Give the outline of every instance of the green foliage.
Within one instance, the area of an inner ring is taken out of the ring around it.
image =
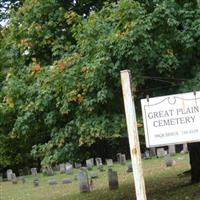
[[[156,76],[174,80],[169,83],[168,81],[160,82],[159,87],[169,87],[168,91],[160,90],[151,90],[150,95],[156,95],[170,93],[179,91],[176,80],[180,78],[190,79],[195,77],[199,64],[199,21],[200,9],[193,3],[163,0],[158,2],[121,0],[118,4],[108,3],[99,11],[86,12],[83,7],[81,15],[63,6],[62,1],[50,0],[43,1],[32,0],[25,1],[22,7],[12,14],[9,26],[2,31],[3,39],[2,49],[6,52],[5,56],[10,59],[7,65],[8,71],[1,93],[0,116],[0,134],[2,139],[0,149],[1,156],[0,163],[5,165],[23,162],[18,155],[26,152],[28,156],[31,148],[33,157],[41,159],[43,165],[63,161],[67,159],[73,161],[78,159],[83,160],[88,154],[82,151],[85,146],[90,146],[98,139],[119,137],[126,134],[123,103],[120,82],[120,70],[130,69],[134,78],[133,86],[138,99],[145,96],[145,92],[138,92],[151,88],[158,87],[158,82],[146,78]],[[17,154],[13,160],[6,156],[12,153]],[[183,82],[177,82],[181,85],[190,84]],[[8,148],[8,144],[12,144],[13,148]],[[20,149],[13,151],[16,145]],[[83,13],[90,13],[87,18]],[[78,1],[77,6],[83,1]],[[100,6],[97,2],[96,7]]]

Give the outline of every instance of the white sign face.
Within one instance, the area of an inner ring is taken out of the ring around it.
[[[167,96],[164,96],[146,99],[141,100],[144,129],[145,132],[146,146],[149,147],[163,146],[173,144],[178,144],[194,142],[200,141],[200,92],[196,92],[196,94],[192,93],[186,93]]]

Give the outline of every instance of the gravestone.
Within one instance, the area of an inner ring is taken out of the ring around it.
[[[15,173],[12,173],[11,176],[12,182],[13,184],[17,184],[17,179]]]
[[[4,181],[3,180],[3,177],[1,173],[0,175],[0,182]]]
[[[130,164],[132,163],[128,164],[128,167],[127,172],[133,172],[132,164]]]
[[[59,165],[60,169],[60,173],[65,173],[66,172],[65,165],[64,163],[60,164]]]
[[[23,184],[27,181],[25,181],[25,177],[24,176],[20,176],[19,178],[18,176],[18,180],[22,182]]]
[[[75,161],[75,165],[74,163],[76,169],[78,169],[82,167],[81,163],[76,163]]]
[[[175,145],[169,145],[168,147],[168,151],[171,156],[175,155],[176,153]]]
[[[31,168],[31,173],[33,177],[36,177],[37,175],[37,168]]]
[[[56,164],[53,168],[53,171],[60,171],[60,166]]]
[[[89,181],[88,174],[87,170],[83,170],[83,169],[78,173],[77,177],[79,182],[79,188],[81,193],[84,192],[90,192],[90,186]]]
[[[113,160],[111,159],[106,159],[106,163],[109,168],[113,166]]]
[[[38,177],[33,177],[33,184],[35,187],[39,186],[39,181]]]
[[[101,158],[95,158],[95,163],[96,161],[97,168],[100,168],[98,167],[103,165],[102,160]]]
[[[54,175],[53,170],[51,166],[48,166],[46,169],[47,176],[53,176]]]
[[[165,156],[165,152],[164,148],[158,148],[157,151],[157,157],[159,157],[160,158]]]
[[[121,153],[117,153],[117,162],[120,163],[121,163]]]
[[[186,142],[184,145],[183,143],[183,151],[184,153],[188,153],[188,147]]]
[[[172,159],[170,155],[168,154],[169,155],[165,155],[164,159],[166,167],[170,167],[174,165],[175,165],[175,161],[173,160]]]
[[[69,179],[66,178],[62,180],[63,185],[64,184],[69,184],[73,182]]]
[[[145,159],[149,159],[150,158],[150,154],[149,150],[146,150],[145,153]]]
[[[54,179],[50,179],[49,181],[48,179],[48,184],[51,185],[56,185],[57,183],[58,182]]]
[[[94,161],[92,157],[91,159],[86,160],[86,165],[89,171],[90,170],[91,170],[94,165]]]
[[[118,183],[118,179],[117,172],[116,171],[112,171],[112,169],[109,169],[108,172],[108,177],[109,189],[111,190],[118,189],[119,185]]]
[[[20,169],[18,170],[19,176],[23,176],[24,175],[23,170],[24,169]]]
[[[157,148],[153,147],[149,149],[150,157],[152,157],[156,156],[156,149]]]
[[[6,173],[7,173],[7,180],[10,181],[12,180],[12,176],[11,176],[13,172],[12,169],[8,169]]]
[[[126,155],[125,154],[121,154],[121,162],[119,162],[123,165],[127,164],[126,163]]]
[[[65,167],[66,171],[67,174],[70,175],[73,173],[73,167],[70,163],[66,163]]]

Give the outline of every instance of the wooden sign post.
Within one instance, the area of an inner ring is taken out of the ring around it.
[[[134,102],[131,89],[131,85],[130,72],[129,70],[123,70],[125,71],[121,71],[121,79],[122,87],[124,102],[126,116],[126,120],[128,132],[129,141],[131,156],[133,170],[133,174],[134,178],[136,195],[137,200],[147,200],[146,196],[145,185],[144,181],[142,165],[141,156],[138,133],[136,115]]]

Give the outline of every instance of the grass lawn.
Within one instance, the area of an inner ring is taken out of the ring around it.
[[[20,182],[14,186],[11,182],[6,182],[0,183],[0,200],[70,200],[134,200],[135,198],[133,176],[132,178],[132,173],[127,173],[126,171],[127,167],[115,164],[113,168],[118,172],[119,182],[120,186],[118,190],[112,191],[108,191],[107,171],[103,172],[99,172],[95,167],[93,171],[98,172],[99,178],[94,180],[94,187],[93,191],[89,193],[79,194],[79,187],[78,182],[74,180],[74,175],[67,175],[58,173],[52,177],[45,177],[41,174],[39,174],[40,186],[35,188],[32,183],[32,177],[27,175],[26,179],[26,183],[24,184]],[[196,200],[200,199],[200,184],[190,185],[190,177],[178,177],[177,175],[190,168],[188,159],[188,155],[177,155],[173,158],[176,160],[176,165],[172,167],[165,167],[162,159],[158,159],[156,158],[148,160],[143,160],[143,164],[145,179],[148,200]],[[47,183],[48,179],[56,179],[59,184],[50,187]],[[62,183],[62,179],[67,177],[73,180],[72,184],[64,185]],[[78,170],[74,170],[74,174],[76,174]],[[180,157],[185,158],[180,161]],[[107,168],[106,166],[103,168]]]

